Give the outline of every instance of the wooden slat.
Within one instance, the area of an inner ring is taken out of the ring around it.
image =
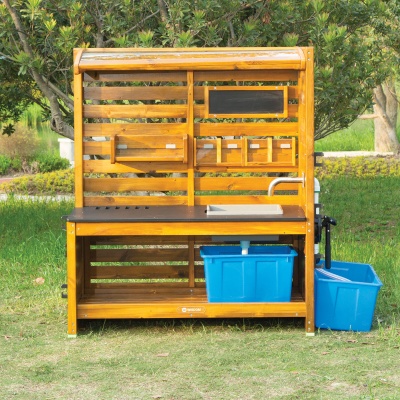
[[[183,100],[187,99],[187,88],[184,86],[136,86],[132,87],[88,87],[84,88],[84,100],[94,99],[99,100],[138,100],[142,101],[153,100]]]
[[[261,172],[278,174],[285,173],[298,173],[298,165],[293,166],[286,163],[280,164],[282,163],[275,163],[258,165],[238,166],[221,165],[203,166],[197,166],[196,171],[201,174],[206,173],[250,173],[252,172],[257,173]]]
[[[194,110],[194,114],[195,118],[208,118],[208,113],[205,105],[195,105]],[[298,116],[298,105],[296,104],[288,104],[288,113],[287,118],[297,118]],[[251,114],[248,118],[252,118]],[[234,118],[234,116],[233,116],[229,118]]]
[[[206,96],[205,95],[206,90],[207,86],[207,83],[203,84],[205,85],[200,86],[196,86],[194,89],[194,97],[196,101],[204,101]],[[297,86],[288,86],[288,99],[293,100],[299,99],[298,98],[299,94]],[[224,81],[227,81],[227,83],[231,83],[225,77]],[[244,87],[242,86],[233,86],[239,88]],[[222,84],[218,81],[218,85]]]
[[[84,199],[84,206],[103,206],[114,205],[119,206],[150,205],[187,205],[187,196],[86,196]]]
[[[131,163],[133,162],[111,164],[109,160],[83,160],[83,172],[86,173],[150,173],[156,171],[159,173],[180,172],[187,173],[186,165],[182,163],[172,163],[150,162],[139,162]]]
[[[188,265],[168,265],[164,266],[149,265],[140,267],[134,266],[90,266],[91,279],[133,279],[137,280],[142,279],[188,279],[189,275]]]
[[[105,299],[110,298],[135,302],[138,297],[143,298],[153,298],[155,301],[165,299],[165,296],[169,296],[171,292],[175,293],[174,298],[179,298],[183,299],[197,297],[206,298],[205,286],[204,282],[196,282],[196,288],[189,288],[187,283],[182,284],[171,287],[171,285],[164,285],[153,283],[147,285],[143,284],[130,285],[122,284],[114,284],[96,283],[91,285],[91,288],[86,291],[82,301],[95,297],[102,297]]]
[[[243,135],[254,136],[298,136],[298,122],[254,123],[195,123],[194,128],[195,136],[239,136]],[[131,124],[87,123],[83,125],[84,136],[89,137],[97,136],[102,137],[106,137],[115,134],[141,134],[145,135],[164,134],[174,134],[187,133],[188,129],[185,123],[137,123]]]
[[[188,236],[166,236],[162,237],[158,236],[103,236],[91,237],[91,249],[97,248],[97,246],[107,246],[114,245],[120,246],[135,245],[135,246],[142,245],[144,246],[149,245],[156,246],[163,245],[161,246],[180,245],[187,246],[188,240]],[[211,239],[210,237],[202,237],[197,239],[198,243],[206,244],[210,243]]]
[[[83,133],[85,137],[106,137],[117,134],[130,135],[128,134],[137,135],[137,134],[144,135],[164,134],[166,135],[183,134],[187,133],[188,129],[187,124],[183,123],[141,123],[87,123],[83,125]]]
[[[259,70],[245,71],[241,70],[233,71],[220,70],[210,71],[194,71],[194,78],[195,82],[214,81],[246,81],[279,82],[295,82],[298,78],[298,72],[291,70],[282,71],[278,70],[265,70],[261,69]]]
[[[91,141],[89,142],[84,142],[83,145],[83,154],[86,155],[111,155],[110,150],[116,147],[111,145],[109,141]],[[111,137],[111,140],[113,140],[113,137]]]
[[[298,122],[288,122],[280,123],[282,122],[270,123],[241,123],[238,122],[234,123],[195,123],[195,136],[240,136],[244,135],[249,136],[281,136],[285,135],[296,136],[298,135]]]
[[[106,118],[110,119],[123,118],[127,119],[144,118],[186,118],[187,106],[178,104],[164,105],[143,105],[83,105],[83,118]]]
[[[117,71],[111,70],[109,71],[95,71],[85,72],[83,75],[84,81],[89,82],[158,82],[186,82],[186,71],[128,71]]]
[[[115,160],[118,162],[149,162],[153,161],[166,162],[185,162],[186,156],[182,148],[174,149],[162,149],[158,148],[156,149],[139,149],[139,151],[135,151],[134,149],[128,149],[115,156]]]
[[[183,278],[179,281],[175,280],[177,279],[172,279],[169,281],[160,282],[162,280],[150,282],[123,282],[123,280],[120,282],[107,283],[99,282],[92,282],[91,288],[104,290],[110,289],[109,292],[110,294],[114,290],[123,291],[131,289],[146,291],[157,290],[164,288],[165,292],[168,288],[170,291],[176,288],[188,288],[188,283],[187,279]],[[90,294],[90,289],[85,292]],[[93,277],[92,281],[95,280]]]
[[[166,178],[149,178],[140,177],[136,178],[84,178],[84,190],[91,192],[98,192],[102,191],[109,192],[142,191],[179,191],[186,190],[187,186],[186,182],[186,178],[164,177]]]
[[[204,269],[196,268],[192,277],[191,271],[188,266],[176,265],[171,265],[160,267],[156,265],[155,266],[133,267],[123,267],[119,266],[115,267],[105,267],[91,266],[89,272],[90,270],[91,275],[90,279],[94,279],[98,280],[103,279],[130,279],[140,280],[148,279],[146,280],[155,279],[176,279],[180,281],[187,278],[189,287],[196,287],[196,280],[204,279]]]
[[[278,218],[276,221],[269,221],[268,223],[257,221],[251,221],[253,222],[228,220],[222,224],[220,221],[209,221],[188,223],[187,221],[168,221],[168,223],[140,222],[131,223],[121,222],[97,223],[80,223],[76,230],[76,236],[89,236],[98,235],[103,236],[122,235],[147,235],[151,236],[158,235],[181,235],[183,231],[188,235],[229,235],[234,232],[237,235],[273,235],[278,233],[288,235],[304,235],[307,228],[307,224],[304,220],[294,221],[283,221]],[[287,198],[291,196],[270,196],[270,202],[274,201],[278,204],[287,204],[279,200],[282,198]],[[268,200],[268,196],[262,198],[264,204]],[[221,200],[226,202],[226,196],[220,196]],[[206,204],[222,204],[217,202],[209,203]],[[236,204],[245,204],[249,201],[242,203],[240,201]],[[299,195],[291,197],[299,199]],[[230,200],[232,201],[235,196],[231,196]]]
[[[172,144],[177,148],[183,149],[183,142],[185,135],[117,135],[116,139],[117,145],[126,145],[128,149],[142,149],[146,148],[151,149],[165,149],[167,145]]]
[[[175,300],[173,295],[165,294],[164,301],[151,298],[153,297],[138,297],[128,300],[127,299],[119,301],[111,298],[95,297],[83,300],[78,304],[77,309],[78,318],[88,319],[105,318],[213,318],[284,317],[306,317],[306,307],[304,302],[270,303],[207,303],[206,298],[200,300],[195,298],[181,299]],[[197,312],[193,312],[188,313],[186,309],[197,310]]]
[[[167,260],[170,261],[187,261],[188,249],[186,248],[180,248],[166,247],[162,248],[152,247],[150,248],[140,248],[118,249],[113,248],[105,249],[91,249],[90,252],[91,262],[159,262]]]
[[[266,190],[267,192],[270,182],[276,177],[219,177],[215,179],[208,177],[200,177],[195,179],[195,189],[200,191],[217,190],[228,190],[232,191],[237,190]],[[298,184],[289,184],[287,183],[279,185],[279,190],[288,190],[286,191],[298,190]]]
[[[217,195],[198,195],[195,200],[196,200],[196,205],[201,205],[206,206],[210,204],[268,204],[272,204],[291,205],[300,203],[300,199],[298,195],[270,196],[272,197],[265,196],[247,195],[239,196],[241,195],[235,196],[231,195],[227,196]]]

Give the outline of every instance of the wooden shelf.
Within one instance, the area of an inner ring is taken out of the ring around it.
[[[191,289],[177,291],[176,289],[159,293],[117,293],[111,294],[107,292],[85,295],[77,303],[77,317],[84,319],[109,318],[200,318],[245,317],[304,317],[306,313],[306,305],[300,293],[293,293],[291,302],[273,303],[208,303],[205,289],[196,289],[191,294]]]
[[[171,162],[178,162],[187,163],[187,135],[115,135],[110,137],[110,161],[112,165],[116,162],[148,162],[152,161]]]

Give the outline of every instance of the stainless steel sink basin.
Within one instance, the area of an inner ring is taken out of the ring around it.
[[[244,204],[238,205],[207,205],[207,215],[224,216],[252,215],[280,215],[284,213],[281,206],[277,204]]]

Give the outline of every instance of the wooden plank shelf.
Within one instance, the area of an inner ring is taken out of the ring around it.
[[[117,162],[149,162],[153,161],[168,162],[178,162],[187,163],[187,135],[115,135],[110,137],[110,161],[113,165]]]
[[[111,295],[108,293],[92,295],[86,295],[78,302],[78,318],[86,319],[97,318],[103,314],[102,318],[209,318],[233,318],[288,317],[306,317],[306,305],[302,296],[297,291],[293,294],[290,302],[276,303],[208,303],[205,288],[195,294],[186,288],[185,293],[178,294],[176,289],[168,292],[149,294],[116,293]]]

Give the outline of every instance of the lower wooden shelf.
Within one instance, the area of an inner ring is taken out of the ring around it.
[[[188,288],[186,293],[173,291],[160,293],[140,293],[136,294],[128,293],[106,293],[86,294],[77,302],[77,319],[115,319],[124,318],[128,319],[143,318],[208,318],[263,317],[306,317],[306,304],[300,293],[293,293],[291,302],[263,303],[252,303],[248,302],[234,303],[208,303],[205,290],[197,290],[191,294]]]

